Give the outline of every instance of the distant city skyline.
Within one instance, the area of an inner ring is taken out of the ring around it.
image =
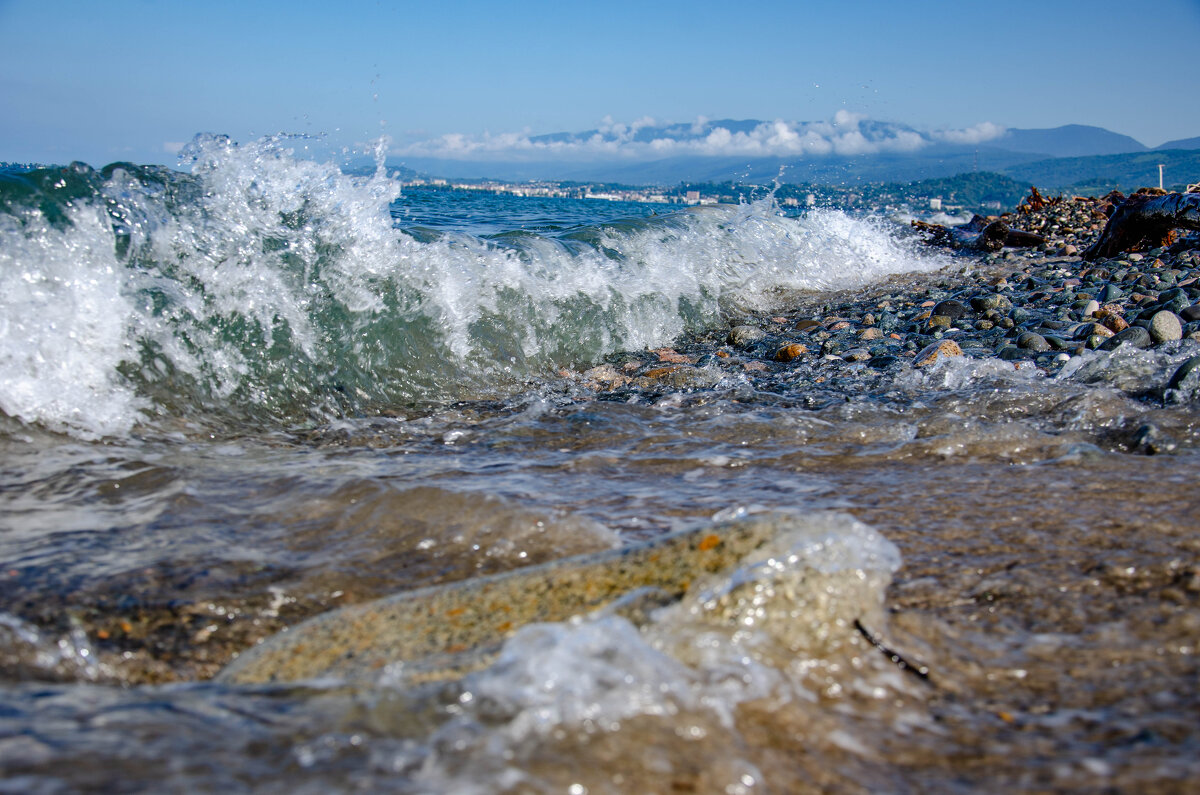
[[[1150,146],[1200,135],[1200,105],[1187,57],[1200,37],[1200,1],[1162,0],[1149,6],[1111,0],[1006,3],[1004,7],[936,2],[828,4],[754,1],[734,7],[716,2],[494,3],[281,2],[180,4],[130,0],[106,3],[0,0],[0,108],[0,161],[176,163],[179,148],[199,132],[223,133],[241,141],[280,132],[315,136],[310,148],[336,155],[387,135],[392,153],[488,152],[490,157],[526,155],[538,136],[598,129],[636,131],[640,124],[698,123],[706,119],[757,119],[786,126],[706,143],[717,152],[752,153],[755,146],[848,148],[860,141],[843,135],[847,121],[869,119],[903,123],[933,135],[985,140],[1009,128],[1046,128],[1075,123],[1102,127]],[[595,149],[558,147],[571,157],[621,156],[621,143],[597,141]],[[785,123],[803,121],[831,126],[807,139]]]

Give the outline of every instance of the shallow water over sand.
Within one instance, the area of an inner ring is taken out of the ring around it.
[[[1199,628],[1195,408],[1138,401],[1113,388],[1017,375],[973,377],[962,364],[925,374],[910,371],[878,391],[842,397],[735,376],[713,389],[605,394],[543,389],[511,404],[462,404],[423,416],[346,421],[291,437],[131,441],[98,446],[21,432],[6,439],[4,626],[7,685],[0,749],[15,780],[34,789],[86,786],[205,788],[561,791],[578,783],[590,792],[857,789],[964,791],[999,782],[1022,789],[1086,789],[1151,781],[1168,788],[1194,780],[1195,642]],[[501,571],[767,509],[802,512],[834,509],[856,516],[898,546],[904,562],[886,593],[887,623],[869,630],[890,649],[930,673],[916,677],[860,637],[845,647],[771,653],[771,637],[691,626],[670,610],[639,630],[619,616],[533,629],[508,641],[508,660],[463,682],[414,688],[240,687],[202,683],[240,649],[305,615],[407,589]],[[1181,447],[1167,456],[1131,455],[1122,435],[1149,420],[1169,430]]]

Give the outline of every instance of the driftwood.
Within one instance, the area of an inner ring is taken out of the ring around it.
[[[1001,220],[975,215],[969,223],[961,227],[952,228],[920,221],[912,221],[912,227],[926,234],[926,243],[954,248],[988,251],[997,251],[1005,247],[1030,247],[1040,245],[1046,241],[1043,236],[1010,228]]]
[[[1175,241],[1175,230],[1182,229],[1200,231],[1200,193],[1170,193],[1163,195],[1153,195],[1149,193],[1137,193],[1128,197],[1112,214],[1096,243],[1083,252],[1082,257],[1087,260],[1117,256],[1122,252],[1144,248],[1167,246]]]

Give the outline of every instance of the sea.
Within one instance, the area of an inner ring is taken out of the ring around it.
[[[1146,396],[1198,347],[1089,354],[1055,372],[969,356],[921,369],[901,357],[883,369],[834,357],[792,367],[730,348],[729,329],[747,324],[786,330],[799,306],[821,321],[848,295],[898,301],[915,285],[969,273],[979,262],[926,248],[893,219],[826,208],[783,211],[770,194],[704,207],[408,189],[382,167],[362,175],[299,154],[284,136],[245,143],[204,135],[188,145],[179,168],[76,165],[0,176],[0,792],[78,792],[903,792],[1125,787],[1129,780],[1196,781],[1195,680],[1196,607],[1179,579],[1194,565],[1200,425],[1195,387],[1168,400]],[[236,656],[311,617],[351,604],[558,562],[759,516],[788,517],[821,543],[715,573],[698,594],[631,616],[611,609],[506,630],[498,656],[466,674],[438,682],[313,680],[245,685],[218,676]],[[1149,424],[1173,441],[1161,456],[1134,454],[1123,433]],[[865,621],[838,609],[832,575],[856,581]],[[706,618],[705,601],[757,584],[730,614]],[[653,361],[687,362],[687,379],[639,377]],[[1183,595],[1183,618],[1158,591],[1173,583]]]

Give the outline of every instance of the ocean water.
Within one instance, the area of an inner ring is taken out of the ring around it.
[[[292,155],[286,138],[242,144],[207,136],[189,146],[187,169],[76,166],[0,177],[0,754],[4,791],[609,792],[972,791],[995,780],[1049,789],[1195,780],[1194,698],[1172,690],[1194,672],[1195,603],[1171,612],[1157,588],[1194,564],[1199,432],[1194,384],[1165,401],[1146,398],[1195,348],[1088,355],[1052,376],[996,360],[965,359],[931,368],[724,366],[719,358],[727,329],[887,286],[893,295],[935,272],[960,274],[974,265],[922,249],[890,222],[823,209],[787,217],[769,198],[700,208],[408,190],[381,171],[362,177]],[[465,675],[427,683],[389,677],[240,686],[214,676],[239,653],[312,615],[401,592],[478,578],[760,516],[786,517],[808,541],[723,569],[676,601],[637,613],[609,610],[504,630],[494,659]],[[622,366],[668,347],[690,355],[697,375],[604,390],[582,374],[603,363]],[[1145,687],[1091,675],[1086,686],[1050,681],[1068,656],[1082,671],[1143,664]],[[1174,440],[1169,456],[1133,456],[1124,436],[1149,422]],[[1089,545],[1088,565],[1058,565],[1055,550]],[[1119,723],[1142,741],[1104,741],[1096,726]]]

